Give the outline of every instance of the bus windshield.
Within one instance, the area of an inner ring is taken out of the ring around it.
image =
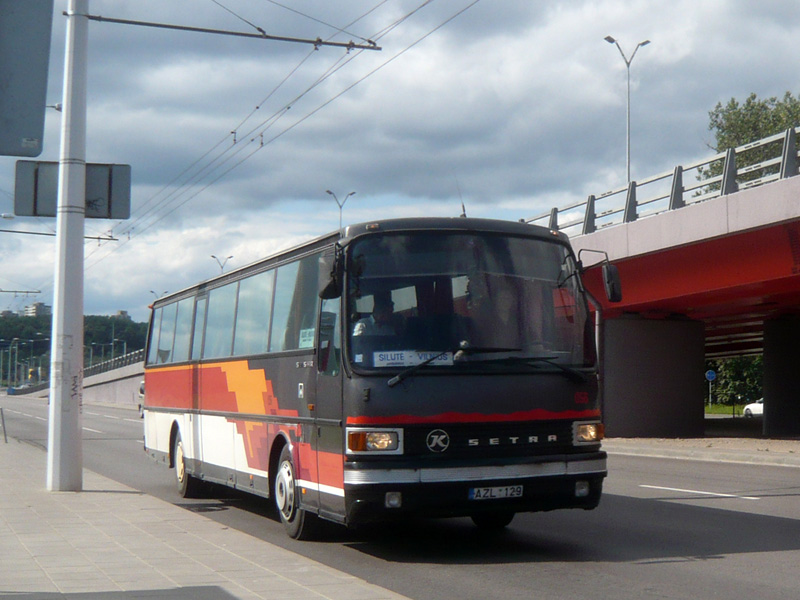
[[[453,369],[526,368],[532,365],[547,369],[594,367],[596,357],[592,328],[573,258],[567,247],[556,241],[481,232],[440,231],[374,234],[355,240],[348,248],[347,306],[348,358],[355,369],[403,370],[417,365],[432,369]]]

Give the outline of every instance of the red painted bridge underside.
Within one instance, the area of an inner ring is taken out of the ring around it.
[[[665,318],[678,315],[705,322],[707,358],[757,353],[763,350],[763,321],[785,314],[800,314],[800,222],[794,221],[760,229],[752,230],[666,250],[614,261],[619,268],[623,291],[623,302],[613,305],[605,302],[599,267],[590,268],[585,277],[586,286],[603,304],[605,318],[613,318],[627,312],[651,318]]]

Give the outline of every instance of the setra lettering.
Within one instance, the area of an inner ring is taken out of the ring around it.
[[[468,438],[467,443],[468,447],[490,446],[513,445],[518,445],[522,444],[533,445],[558,442],[558,434],[550,434],[546,436],[530,435],[525,438],[518,436],[510,436],[503,438],[497,437],[483,438]]]

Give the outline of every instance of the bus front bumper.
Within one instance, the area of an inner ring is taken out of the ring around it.
[[[540,457],[533,461],[496,465],[430,467],[412,468],[408,466],[384,468],[363,464],[345,470],[346,521],[349,525],[409,516],[438,517],[468,516],[484,512],[502,511],[521,512],[544,511],[565,508],[593,509],[598,505],[602,491],[602,483],[607,473],[605,452]]]

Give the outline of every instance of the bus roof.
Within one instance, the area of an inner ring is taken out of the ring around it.
[[[341,231],[335,231],[265,257],[217,276],[193,284],[156,300],[152,306],[160,306],[199,288],[212,288],[240,278],[242,273],[282,262],[280,259],[298,256],[339,241],[346,244],[358,237],[379,232],[439,230],[488,232],[539,238],[549,241],[557,240],[561,243],[568,244],[568,238],[564,233],[521,222],[479,218],[459,217],[410,217],[369,221],[346,226]]]

